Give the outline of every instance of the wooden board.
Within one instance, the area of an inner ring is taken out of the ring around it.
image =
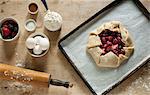
[[[58,12],[62,15],[63,19],[63,23],[62,30],[59,32],[54,33],[46,31],[43,26],[43,17],[45,13],[45,11],[44,7],[40,1],[41,0],[35,0],[39,5],[39,11],[40,11],[37,17],[38,28],[35,30],[43,32],[50,38],[51,42],[51,46],[50,50],[47,55],[41,58],[32,58],[27,52],[24,46],[25,46],[25,40],[30,34],[24,28],[24,24],[25,20],[30,17],[29,16],[27,10],[27,4],[32,0],[1,0],[0,3],[0,19],[11,16],[16,18],[19,22],[21,33],[20,37],[17,41],[4,43],[5,42],[0,41],[0,62],[15,65],[18,63],[25,64],[25,67],[28,68],[40,71],[43,71],[52,74],[52,77],[55,78],[66,80],[68,80],[74,84],[74,87],[70,89],[61,88],[52,86],[48,89],[38,84],[33,85],[33,87],[28,84],[26,84],[27,89],[25,91],[24,88],[25,88],[22,84],[11,82],[13,81],[8,81],[0,80],[0,92],[4,95],[16,95],[16,93],[20,95],[27,94],[28,95],[28,93],[39,95],[43,94],[44,95],[91,95],[91,92],[89,90],[71,66],[64,57],[58,48],[58,42],[60,38],[61,38],[72,30],[95,13],[111,2],[113,0],[57,0],[47,0],[50,9]],[[132,93],[130,94],[137,95],[146,95],[150,94],[150,92],[145,88],[148,86],[142,86],[140,85],[146,84],[149,77],[150,72],[149,65],[148,66],[142,69],[111,92],[110,91],[110,95],[126,95]],[[148,0],[140,0],[142,1],[146,3],[146,4],[150,6],[150,1]],[[16,86],[20,86],[21,86],[19,90]],[[137,80],[142,82],[137,83],[136,84]],[[12,87],[16,87],[16,89]],[[149,84],[148,87],[150,87]]]

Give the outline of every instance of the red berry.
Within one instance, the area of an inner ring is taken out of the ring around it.
[[[113,51],[114,50],[118,48],[118,44],[114,45],[112,47]]]
[[[106,42],[106,38],[104,37],[103,36],[101,40],[102,42],[103,43],[105,44]]]
[[[107,37],[108,41],[112,41],[113,39],[113,37],[111,36],[109,36]]]
[[[106,48],[106,52],[108,52],[112,50],[111,46],[109,46]]]
[[[118,44],[118,41],[115,37],[113,40],[113,44]]]
[[[105,49],[108,45],[109,44],[104,44],[103,48],[104,47]]]
[[[107,40],[107,45],[110,46],[112,45],[112,42],[108,41]]]
[[[2,33],[4,37],[6,37],[10,35],[11,33],[9,29],[4,27],[2,29]]]

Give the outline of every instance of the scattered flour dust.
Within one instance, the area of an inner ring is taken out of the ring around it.
[[[16,58],[16,62],[15,66],[20,67],[25,67],[26,64],[25,63],[23,59],[24,58],[20,58],[22,57],[16,52],[15,54]]]
[[[109,93],[107,94],[110,95],[150,95],[150,61],[147,65],[142,68],[137,72],[133,75],[131,77],[133,78],[132,81],[128,80],[124,82],[117,87]]]
[[[12,78],[12,79],[16,79],[21,80],[19,79],[26,81],[27,81],[27,83],[19,82],[18,82],[14,80],[4,80],[0,79],[0,95],[49,95],[47,94],[48,88],[46,87],[41,87],[36,85],[32,85],[29,83],[28,82],[33,79],[29,77],[28,78],[25,74],[21,74],[16,71],[5,71],[4,74],[6,76],[8,76]],[[17,53],[17,49],[14,51],[16,51],[15,55],[16,59],[16,63],[15,66],[20,67],[25,67],[26,63],[24,56],[25,55],[21,55],[18,51]]]
[[[0,92],[1,94],[0,95],[32,95],[32,86],[27,84],[24,84],[19,82],[5,81],[0,81],[0,85],[1,83],[0,88]]]
[[[32,87],[31,85],[27,85],[19,82],[14,82],[10,84],[9,83],[9,87],[11,87],[11,88],[16,90],[19,91],[29,93],[31,91]]]
[[[0,80],[0,95],[49,95],[48,92],[49,88],[47,87],[40,86],[36,84],[37,85],[32,85],[28,83],[24,83],[11,80]]]

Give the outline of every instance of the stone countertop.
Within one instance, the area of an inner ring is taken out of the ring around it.
[[[29,2],[34,0],[2,0],[0,2],[0,19],[4,18],[5,17],[12,17],[16,18],[19,22],[21,34],[18,40],[11,42],[5,42],[0,41],[0,63],[5,63],[13,65],[20,65],[26,68],[32,69],[49,73],[51,74],[53,78],[61,79],[64,80],[68,80],[74,84],[73,88],[68,89],[60,87],[50,86],[50,88],[43,87],[38,84],[31,85],[29,84],[21,83],[13,81],[8,81],[0,79],[0,91],[1,95],[92,95],[92,94],[84,83],[69,63],[65,58],[58,48],[58,42],[60,38],[61,38],[72,30],[95,13],[111,2],[113,1],[111,0],[47,0],[48,5],[50,10],[58,12],[62,15],[63,19],[63,23],[61,31],[57,32],[48,32],[43,26],[43,17],[45,14],[45,9],[40,0],[35,0],[38,4],[39,6],[39,12],[36,18],[37,23],[37,27],[36,31],[44,32],[50,39],[51,43],[51,47],[47,55],[43,57],[39,58],[34,58],[29,55],[25,47],[25,41],[27,37],[31,34],[25,30],[24,25],[25,20],[29,18],[30,17],[27,10],[27,6]],[[142,68],[132,76],[128,79],[126,80],[120,85],[111,91],[108,95],[149,95],[150,93],[150,64],[148,64]],[[150,0],[141,0],[144,5],[150,10]]]

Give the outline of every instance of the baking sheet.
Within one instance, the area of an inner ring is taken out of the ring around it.
[[[140,1],[146,8],[150,13],[150,6],[149,5],[150,1],[148,0],[140,0]]]
[[[150,55],[150,47],[149,49],[150,43],[150,36],[149,38],[150,32],[150,22],[134,3],[132,0],[124,0],[122,3],[115,7],[111,9],[106,11],[102,14],[96,17],[96,18],[92,20],[74,33],[68,37],[60,43],[61,46],[65,52],[69,57],[73,64],[78,70],[82,75],[83,79],[85,79],[95,93],[99,95],[104,93],[112,87],[121,81],[128,75],[138,67],[145,62],[150,58],[149,53]],[[104,23],[113,20],[117,20],[121,21],[123,25],[127,28],[131,35],[135,45],[135,49],[133,54],[129,59],[129,60],[125,62],[118,68],[114,69],[102,68],[98,68],[91,57],[90,56],[86,51],[86,46],[88,39],[89,33],[93,30],[99,26]]]

